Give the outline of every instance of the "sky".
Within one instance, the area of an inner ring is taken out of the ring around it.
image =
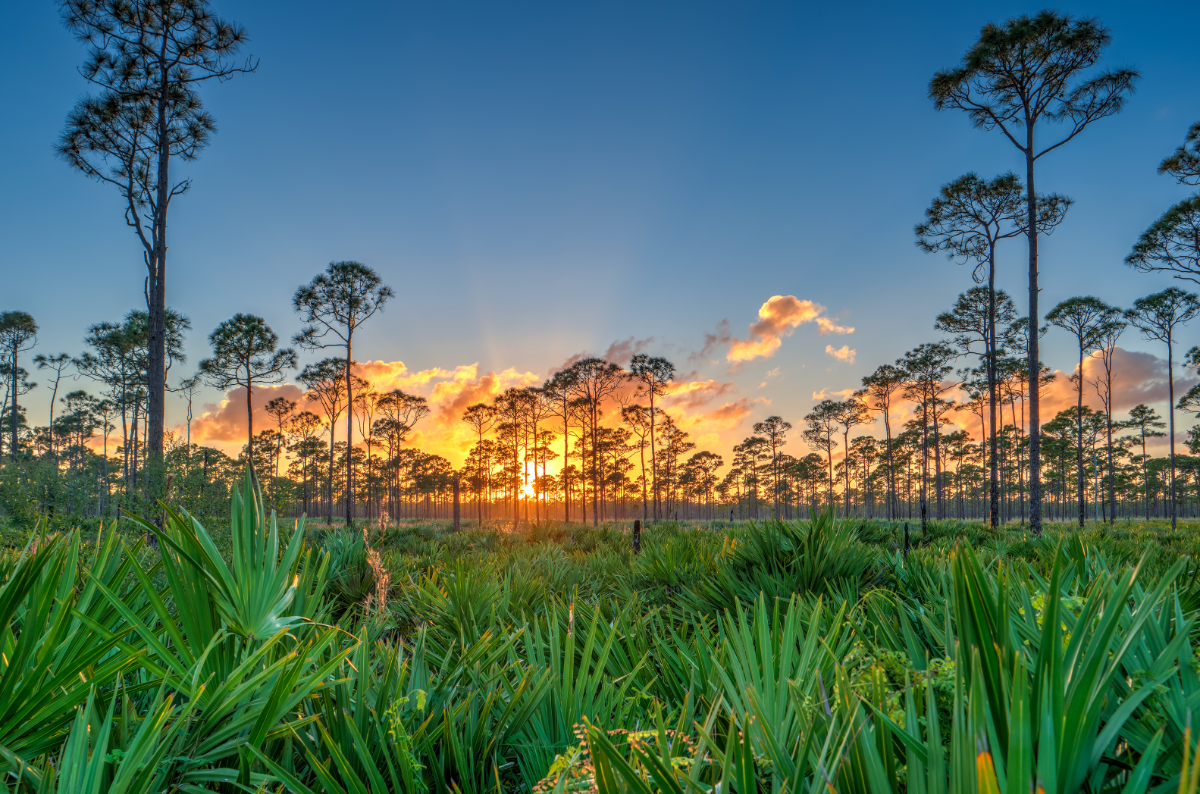
[[[1041,3],[407,3],[214,0],[213,11],[246,27],[257,71],[202,91],[220,131],[198,161],[185,167],[194,187],[171,206],[168,303],[193,321],[181,377],[208,353],[207,334],[236,311],[260,314],[285,340],[301,327],[290,296],[333,260],[355,259],[378,269],[397,297],[362,329],[355,357],[379,387],[399,387],[428,396],[437,409],[414,440],[460,463],[467,441],[452,411],[507,386],[537,383],[583,352],[621,359],[640,351],[672,359],[681,378],[670,404],[703,447],[725,453],[763,418],[776,413],[798,426],[818,399],[858,386],[864,374],[937,337],[932,319],[972,284],[968,269],[915,248],[913,229],[941,185],[971,170],[986,176],[1024,168],[1016,149],[998,134],[975,130],[961,113],[935,111],[926,93],[933,72],[956,64],[985,23],[1042,9]],[[140,307],[145,268],[114,191],[74,173],[52,152],[69,110],[88,89],[77,71],[85,50],[62,26],[55,2],[0,3],[0,154],[4,163],[0,187],[0,309],[28,310],[41,327],[37,352],[81,353],[87,326]],[[1121,306],[1173,284],[1167,276],[1135,273],[1122,262],[1140,232],[1189,191],[1154,171],[1200,115],[1200,4],[1068,2],[1057,10],[1101,19],[1114,36],[1104,64],[1139,68],[1142,78],[1126,109],[1039,162],[1039,189],[1066,194],[1076,201],[1062,227],[1041,242],[1042,306],[1087,293]],[[1129,399],[1164,403],[1165,351],[1129,332],[1123,338]],[[206,389],[196,399],[193,431],[199,440],[235,450],[243,396]],[[999,282],[1025,311],[1025,244],[1014,240],[1000,252]],[[1068,374],[1073,367],[1071,338],[1055,330],[1045,338],[1043,360]],[[27,397],[33,422],[46,421],[46,384]],[[167,424],[183,423],[184,405],[173,399]],[[1199,325],[1186,330],[1181,352],[1200,338]]]

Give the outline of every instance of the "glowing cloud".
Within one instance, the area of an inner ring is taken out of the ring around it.
[[[451,370],[439,368],[409,372],[402,362],[375,361],[355,366],[355,373],[371,382],[377,392],[400,388],[428,398],[431,416],[416,426],[410,438],[410,445],[447,458],[455,465],[460,465],[475,440],[469,428],[461,419],[463,411],[472,404],[480,402],[488,403],[508,388],[519,388],[538,384],[543,380],[537,373],[517,371],[513,368],[479,375],[478,364],[461,365]]]
[[[1125,350],[1119,347],[1114,351],[1113,366],[1113,408],[1115,412],[1125,411],[1139,404],[1151,405],[1168,400],[1167,360],[1151,353]],[[1055,381],[1041,391],[1041,414],[1043,422],[1049,421],[1058,412],[1075,405],[1078,398],[1073,373],[1057,371]],[[1084,360],[1084,405],[1101,411],[1101,403],[1093,383],[1104,374],[1102,362],[1098,354]],[[1198,382],[1192,375],[1180,375],[1177,369],[1174,385],[1177,399]]]
[[[710,433],[718,433],[736,428],[750,415],[756,403],[769,404],[768,400],[760,397],[754,400],[744,397],[731,402],[727,402],[712,411],[679,417],[676,421],[679,427],[691,432],[699,428]]]
[[[730,382],[720,382],[710,379],[703,381],[680,381],[672,382],[668,387],[663,400],[663,407],[681,407],[694,409],[706,405],[718,397],[726,394],[734,389],[734,384]]]
[[[200,415],[193,419],[191,426],[191,443],[222,447],[233,454],[239,454],[245,444],[247,428],[246,399],[247,392],[243,386],[227,392],[219,404],[205,404]],[[297,410],[307,410],[303,389],[293,384],[254,386],[254,422],[257,434],[268,428],[275,429],[277,423],[266,412],[266,404],[279,396],[297,403]],[[178,430],[178,438],[183,438],[186,431]]]
[[[856,354],[856,349],[850,349],[848,345],[844,345],[840,348],[835,348],[831,345],[826,345],[825,352],[829,355],[838,360],[845,363],[854,363]]]
[[[799,326],[805,323],[816,323],[820,335],[853,333],[854,328],[840,326],[823,314],[827,309],[820,304],[807,300],[801,300],[792,295],[782,296],[777,295],[772,297],[760,307],[758,314],[759,320],[748,327],[748,337],[744,340],[734,338],[728,335],[727,325],[719,326],[718,333],[706,336],[706,350],[721,342],[730,342],[730,347],[726,356],[727,360],[736,363],[771,357],[781,345],[783,337],[788,336]]]
[[[827,399],[838,398],[844,400],[849,398],[856,390],[851,388],[830,392],[824,388],[819,391],[812,392],[812,400],[819,401]]]

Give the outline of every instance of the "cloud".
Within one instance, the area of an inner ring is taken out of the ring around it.
[[[701,361],[709,357],[719,347],[734,341],[728,320],[725,319],[718,323],[714,332],[705,334],[705,343],[700,351],[691,355],[689,359],[694,362]]]
[[[627,367],[634,355],[645,352],[648,346],[654,341],[654,337],[638,340],[631,336],[626,339],[613,342],[601,357],[607,361]]]
[[[672,382],[668,387],[663,400],[664,407],[682,407],[690,409],[700,408],[713,400],[734,390],[734,382],[720,382],[711,379],[703,381],[680,381]]]
[[[736,429],[751,413],[756,403],[770,404],[763,397],[752,400],[743,396],[737,400],[725,403],[711,411],[679,417],[676,421],[680,428],[693,432],[698,428],[710,434]]]
[[[847,363],[854,363],[856,354],[856,349],[850,349],[848,345],[844,345],[840,348],[835,349],[832,345],[826,345],[825,352],[829,355],[842,362]]]
[[[411,372],[402,361],[387,361],[377,360],[354,364],[353,373],[369,382],[375,390],[381,393],[395,389],[419,391],[428,384],[436,380],[456,379],[463,376],[474,377],[478,367],[477,364],[459,366],[451,370],[435,368]]]
[[[1113,359],[1113,411],[1117,416],[1140,404],[1157,406],[1160,414],[1164,413],[1168,396],[1167,361],[1150,353],[1126,350],[1117,347]],[[1069,372],[1056,369],[1054,382],[1042,389],[1040,396],[1040,420],[1043,425],[1052,420],[1059,412],[1075,407],[1078,400],[1077,386],[1072,377],[1077,368]],[[1084,360],[1084,377],[1083,404],[1095,411],[1103,411],[1103,405],[1092,382],[1104,374],[1101,358],[1097,355]],[[966,430],[977,444],[985,431],[978,415],[969,409],[948,411],[947,418],[957,428]],[[1175,377],[1176,399],[1199,381],[1194,377]],[[914,412],[913,403],[897,403],[895,414],[902,421]],[[998,419],[1002,425],[1013,424],[1012,407],[1005,405]],[[948,395],[961,402],[966,396],[957,388]],[[1018,403],[1015,419],[1019,424],[1022,420],[1021,407]],[[1166,439],[1158,439],[1152,444],[1166,446]],[[1182,415],[1177,411],[1177,429]],[[1025,422],[1029,418],[1026,405]]]
[[[849,398],[856,390],[852,388],[848,388],[841,390],[830,392],[824,388],[819,391],[812,392],[812,400],[817,402],[828,399],[838,398],[844,400]]]
[[[729,362],[739,363],[772,356],[782,343],[782,338],[790,335],[800,325],[806,323],[817,323],[820,335],[853,333],[854,328],[840,326],[822,314],[827,310],[820,304],[807,300],[801,300],[792,295],[782,296],[777,295],[772,297],[760,307],[757,321],[749,326],[746,340],[735,338],[729,335],[727,322],[718,327],[718,333],[706,335],[705,352],[726,341],[730,344],[726,357]]]
[[[397,389],[425,397],[429,403],[430,415],[416,426],[409,440],[410,445],[448,458],[458,466],[475,440],[468,427],[461,419],[462,411],[475,402],[489,402],[506,389],[537,385],[543,379],[536,373],[519,371],[513,368],[479,374],[478,364],[462,365],[449,369],[439,368],[411,371],[400,361],[369,361],[356,364],[353,373],[368,381],[374,390],[381,393]],[[192,442],[215,446],[237,455],[246,441],[246,391],[240,387],[226,393],[220,403],[205,405],[203,413],[192,422]],[[309,410],[321,415],[319,405],[306,401],[303,388],[294,384],[256,386],[254,392],[254,424],[256,433],[275,425],[264,409],[268,401],[281,396],[297,402],[299,410]],[[344,436],[344,413],[337,428],[338,436]],[[361,444],[356,427],[355,444]]]
[[[247,432],[247,414],[246,410],[247,392],[243,386],[227,392],[220,403],[205,404],[200,415],[194,418],[191,426],[193,443],[211,445],[215,444],[232,445],[233,454],[238,454],[245,444]],[[256,433],[276,426],[275,420],[266,413],[266,405],[270,400],[281,397],[297,402],[299,410],[307,410],[302,388],[294,384],[260,385],[254,388],[253,417]]]
[[[616,340],[612,342],[603,354],[598,357],[626,368],[635,354],[645,353],[649,346],[656,340],[653,336],[641,340],[631,336],[623,340]],[[580,351],[549,371],[553,373],[567,369],[579,361],[591,357],[592,354],[586,351]]]
[[[839,326],[827,317],[817,317],[815,321],[819,329],[819,335],[822,336],[832,333],[839,334],[851,334],[855,331],[853,327]]]
[[[1139,404],[1167,403],[1169,396],[1167,361],[1151,353],[1126,350],[1117,346],[1113,358],[1113,413],[1124,412]],[[1041,418],[1043,423],[1049,421],[1059,412],[1075,405],[1078,399],[1077,386],[1072,377],[1077,371],[1077,367],[1070,372],[1056,371],[1055,381],[1041,392]],[[1102,403],[1092,382],[1104,376],[1102,361],[1098,354],[1084,360],[1084,381],[1083,400],[1085,405],[1095,410],[1102,410]],[[1176,400],[1199,381],[1194,377],[1180,376],[1177,369],[1174,385]]]
[[[397,387],[427,398],[431,415],[414,428],[409,444],[429,453],[442,455],[458,466],[476,439],[461,418],[463,411],[473,403],[488,403],[505,390],[541,384],[542,378],[536,373],[519,371],[511,367],[500,372],[490,371],[480,376],[477,364],[461,365],[450,370],[439,368],[411,372],[400,362],[377,361],[355,366],[355,373],[371,381],[378,392]]]

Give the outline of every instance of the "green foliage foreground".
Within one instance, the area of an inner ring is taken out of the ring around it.
[[[210,532],[186,512],[165,511],[162,530],[142,521],[159,546],[112,531],[35,538],[0,559],[0,778],[9,792],[281,791],[302,792],[530,791],[671,792],[957,792],[1196,791],[1191,715],[1200,703],[1200,679],[1193,650],[1200,588],[1187,556],[1162,552],[1152,534],[1111,530],[1033,539],[953,526],[913,540],[911,553],[891,525],[837,522],[827,514],[806,522],[722,527],[651,526],[644,535],[646,552],[635,558],[620,530],[536,526],[524,536],[479,532],[442,536],[425,526],[391,528],[368,546],[342,530],[280,532],[248,481],[234,497],[228,538]],[[366,571],[381,555],[391,579],[389,604],[378,603],[389,577]]]

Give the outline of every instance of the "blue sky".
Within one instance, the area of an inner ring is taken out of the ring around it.
[[[740,337],[772,294],[816,301],[855,333],[835,340],[804,324],[775,353],[728,375],[726,363],[703,365],[696,377],[732,380],[740,396],[765,398],[751,419],[777,411],[798,424],[818,389],[847,389],[876,366],[935,336],[931,321],[971,282],[968,271],[914,247],[912,229],[940,185],[972,169],[986,175],[1022,167],[1016,151],[998,135],[973,130],[961,114],[935,112],[925,93],[933,71],[955,64],[985,22],[1042,9],[1038,3],[812,4],[758,3],[322,3],[219,0],[214,11],[247,27],[260,70],[203,93],[220,131],[200,161],[186,169],[196,186],[172,207],[169,303],[192,318],[191,361],[205,355],[207,332],[238,310],[260,313],[285,337],[298,329],[289,296],[332,259],[359,259],[381,271],[399,297],[364,333],[358,359],[402,360],[411,370],[465,365],[543,373],[582,349],[598,352],[631,335],[690,370],[687,359],[724,318]],[[87,89],[75,70],[85,55],[48,1],[0,6],[0,99],[7,112],[0,128],[3,307],[29,310],[42,325],[40,352],[79,352],[87,324],[123,315],[139,303],[145,269],[114,192],[71,172],[51,151],[68,110]],[[1057,9],[1100,19],[1114,34],[1106,64],[1139,68],[1144,76],[1124,115],[1102,122],[1040,164],[1039,187],[1076,199],[1066,224],[1042,245],[1043,306],[1086,292],[1121,305],[1171,284],[1168,278],[1135,274],[1121,263],[1139,232],[1188,191],[1154,172],[1200,114],[1200,4],[1071,2]],[[1002,252],[1001,281],[1024,308],[1022,242]],[[1069,340],[1051,333],[1046,358],[1053,367],[1070,368]],[[828,342],[856,349],[855,364],[840,363],[824,353]],[[760,390],[764,373],[776,367],[780,374]],[[1124,346],[1150,350],[1130,334]]]

